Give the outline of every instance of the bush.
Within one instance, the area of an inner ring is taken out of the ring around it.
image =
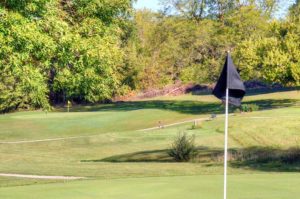
[[[193,136],[189,136],[185,133],[179,133],[177,137],[175,139],[173,143],[171,148],[168,153],[175,161],[180,162],[186,162],[194,158],[196,154],[195,138],[194,134]]]
[[[255,104],[243,104],[241,107],[241,111],[244,112],[249,112],[258,111],[259,110],[259,106]]]

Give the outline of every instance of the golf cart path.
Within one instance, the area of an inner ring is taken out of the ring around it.
[[[197,121],[197,122],[200,121],[205,121],[209,119],[210,118],[199,118],[197,119],[188,120],[181,122],[173,123],[171,124],[163,125],[160,127],[155,127],[143,129],[137,130],[138,131],[149,131],[153,130],[160,129],[164,128],[178,125],[192,122]]]
[[[39,179],[45,179],[62,180],[74,180],[83,179],[86,177],[82,177],[66,176],[51,176],[35,175],[18,174],[2,173],[0,173],[0,177],[11,177],[22,178]]]

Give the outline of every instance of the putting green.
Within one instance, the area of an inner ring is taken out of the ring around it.
[[[223,187],[222,182],[223,179],[221,175],[202,175],[201,176],[167,177],[137,178],[106,180],[92,180],[61,183],[37,185],[3,188],[0,189],[0,198],[11,199],[31,199],[35,198],[42,199],[96,199],[161,199],[181,199],[185,198],[190,199],[215,199],[222,198]],[[295,199],[299,197],[300,191],[297,185],[300,183],[300,174],[276,174],[229,175],[229,181],[228,198],[233,199]]]

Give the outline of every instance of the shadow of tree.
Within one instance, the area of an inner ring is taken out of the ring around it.
[[[269,147],[247,147],[249,148],[233,149],[229,149],[229,166],[235,168],[242,168],[254,170],[266,171],[273,172],[271,171],[288,172],[300,172],[300,148],[296,147],[292,148],[284,149]],[[143,151],[113,156],[102,159],[90,160],[83,160],[80,162],[109,162],[113,163],[136,162],[155,162],[160,163],[175,162],[168,154],[168,148],[163,150],[157,150]],[[193,162],[198,163],[205,163],[205,165],[210,167],[215,165],[220,165],[221,162],[223,162],[223,149],[219,148],[212,148],[204,146],[197,148],[197,155]]]
[[[119,155],[108,157],[103,159],[91,160],[83,160],[80,162],[111,162],[115,163],[130,162],[175,162],[175,160],[171,158],[168,154],[169,149],[165,149],[161,150],[156,150],[142,151],[138,152]],[[197,150],[197,159],[201,160],[202,162],[206,162],[211,159],[212,155],[215,156],[219,155],[221,151],[218,149],[211,148],[205,147],[198,147]]]
[[[247,89],[247,91],[245,92],[247,92],[246,96],[252,96],[264,94],[268,94],[281,92],[294,91],[299,91],[300,87],[284,87],[282,88],[274,88],[270,89],[270,88],[252,89]]]
[[[153,100],[151,101],[138,101],[122,102],[109,104],[105,106],[97,106],[73,108],[72,110],[73,112],[88,111],[130,111],[142,109],[154,109],[167,110],[179,112],[189,114],[219,114],[224,112],[224,107],[219,103],[213,103],[194,101],[183,101]],[[266,99],[264,100],[257,100],[246,102],[248,104],[255,104],[259,106],[261,110],[265,109],[269,109],[287,107],[295,105],[298,101],[294,99],[280,99],[276,100],[272,99]],[[236,108],[231,107],[231,112]]]
[[[289,107],[293,106],[297,104],[298,100],[294,99],[276,99],[278,100],[270,99],[267,99],[263,100],[254,100],[245,102],[245,103],[250,104],[255,104],[259,106],[260,110],[270,109],[281,108]]]
[[[300,87],[281,87],[279,88],[264,88],[250,89],[246,89],[246,96],[252,96],[264,94],[268,94],[281,92],[294,91],[299,91],[300,89]],[[201,87],[199,88],[204,90],[202,91],[198,91],[194,92],[193,90],[190,91],[192,95],[200,95],[198,96],[205,95],[210,95],[212,92],[212,90],[207,91],[207,88],[205,87]]]

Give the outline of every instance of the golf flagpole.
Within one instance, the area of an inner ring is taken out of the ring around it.
[[[227,199],[227,171],[228,153],[228,115],[229,97],[229,90],[227,84],[226,87],[226,95],[225,112],[225,130],[224,153],[224,199]]]
[[[229,103],[234,106],[238,106],[239,107],[244,96],[246,92],[246,91],[245,87],[235,66],[231,58],[230,53],[228,50],[226,60],[222,71],[217,83],[216,84],[213,90],[212,94],[219,99],[222,100],[223,104],[225,99],[225,130],[224,135],[225,133],[224,146],[224,199],[227,199],[227,170],[228,164],[227,166],[228,160],[228,117]]]

